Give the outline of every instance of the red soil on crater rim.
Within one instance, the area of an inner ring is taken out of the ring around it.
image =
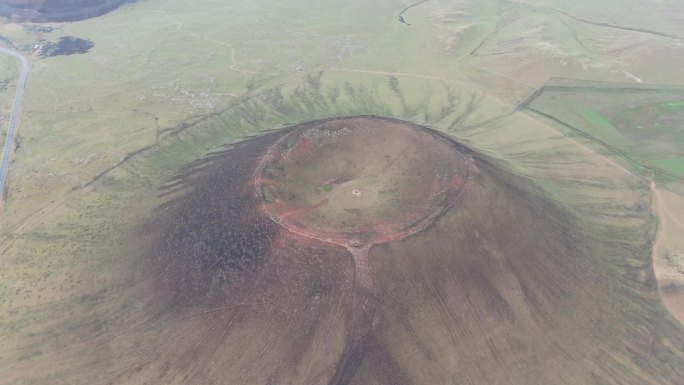
[[[467,183],[469,172],[469,162],[453,143],[420,126],[379,117],[349,117],[310,122],[290,132],[269,149],[257,168],[255,177],[257,192],[262,201],[263,209],[274,221],[295,234],[343,246],[351,251],[358,263],[372,245],[399,240],[424,229],[453,204]]]

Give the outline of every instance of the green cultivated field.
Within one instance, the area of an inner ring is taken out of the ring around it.
[[[665,103],[661,106],[665,109],[668,110],[678,110],[684,108],[684,101],[675,101],[673,102]]]
[[[684,88],[664,86],[643,86],[624,84],[588,82],[582,85],[578,84],[557,85],[555,81],[551,81],[521,107],[560,123],[573,133],[587,137],[613,152],[617,159],[623,159],[633,166],[635,171],[648,175],[656,175],[661,182],[676,181],[682,177],[681,158],[684,154],[684,114],[679,106],[684,95]]]
[[[672,173],[678,176],[684,176],[684,158],[672,158],[668,159],[660,159],[652,160],[650,163],[654,165],[654,166]]]

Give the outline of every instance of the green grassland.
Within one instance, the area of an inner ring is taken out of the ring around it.
[[[147,318],[130,284],[136,279],[138,250],[131,234],[161,201],[159,190],[182,166],[242,137],[295,122],[332,116],[374,114],[404,119],[436,128],[486,155],[574,214],[590,236],[581,247],[594,248],[601,257],[592,261],[612,282],[605,301],[611,317],[620,314],[630,326],[619,325],[606,345],[635,346],[613,355],[590,348],[591,356],[615,373],[657,373],[662,383],[676,383],[665,363],[683,346],[681,329],[658,301],[649,250],[656,226],[648,208],[648,184],[639,177],[623,173],[621,160],[592,138],[598,138],[640,163],[674,174],[680,173],[683,141],[675,123],[680,121],[681,90],[644,91],[648,96],[610,92],[545,92],[528,105],[559,121],[516,110],[515,106],[553,76],[629,82],[625,70],[649,82],[676,82],[682,50],[666,38],[593,25],[570,18],[539,4],[559,7],[568,12],[587,12],[582,7],[558,1],[541,1],[530,4],[489,1],[431,1],[406,13],[411,27],[397,22],[395,14],[409,2],[334,2],[214,1],[144,0],[127,5],[102,17],[73,23],[55,24],[52,33],[2,26],[2,33],[28,54],[36,41],[72,36],[93,40],[95,47],[87,54],[46,58],[33,56],[19,133],[22,148],[14,156],[2,222],[0,269],[0,356],[0,383],[141,383],[162,372],[166,323],[136,326]],[[664,11],[646,18],[615,1],[608,1],[591,17],[617,24],[638,21],[643,28],[657,28],[665,23],[670,34],[680,29]],[[408,335],[392,341],[390,353],[401,356],[413,340]],[[669,47],[671,53],[656,66],[643,60],[644,52],[662,52]],[[411,316],[421,317],[422,307],[419,293],[410,300]],[[653,331],[653,341],[630,340],[636,329]],[[588,339],[609,336],[598,329],[585,331],[577,349]],[[660,122],[657,143],[642,143],[654,132],[650,122]],[[572,342],[571,323],[562,340]],[[0,75],[12,79],[1,60]],[[560,309],[554,319],[571,315]],[[568,125],[588,135],[574,135]],[[422,336],[433,342],[440,334]]]
[[[610,52],[589,46],[596,38],[607,39],[612,30],[561,18],[558,13],[548,8],[508,2],[504,8],[493,2],[462,0],[457,2],[429,1],[404,15],[415,22],[409,27],[396,21],[397,4],[390,2],[335,5],[335,16],[321,11],[331,6],[325,2],[315,6],[303,1],[275,5],[267,1],[224,4],[211,3],[212,11],[200,10],[195,5],[151,0],[128,5],[105,16],[76,23],[55,24],[52,32],[40,32],[31,28],[3,27],[0,33],[29,54],[39,40],[55,41],[66,35],[92,40],[95,46],[88,54],[35,59],[26,95],[20,140],[27,145],[16,154],[17,173],[28,177],[20,179],[10,177],[9,191],[15,198],[8,201],[6,226],[21,222],[28,214],[86,183],[130,153],[153,144],[161,134],[190,120],[221,110],[261,87],[286,82],[302,73],[314,73],[322,69],[396,73],[420,81],[424,79],[469,81],[504,103],[515,103],[553,76],[626,80],[617,62],[627,51],[614,58]],[[668,76],[667,56],[656,73],[650,68],[634,72],[646,80],[657,81]],[[512,37],[518,42],[503,54],[499,46]],[[669,45],[666,39],[647,42],[655,50]],[[29,150],[48,146],[61,155],[54,158],[49,152]],[[638,33],[630,38],[638,43],[649,36]]]
[[[140,222],[159,201],[157,187],[165,183],[180,167],[222,144],[291,120],[307,120],[326,116],[376,113],[415,121],[437,128],[491,157],[502,167],[520,176],[529,189],[532,185],[573,212],[591,238],[584,239],[582,247],[597,247],[604,238],[614,242],[599,247],[602,257],[592,262],[616,284],[605,295],[626,303],[605,313],[627,318],[634,327],[655,328],[675,346],[680,346],[679,331],[660,304],[651,301],[655,289],[648,250],[654,228],[647,211],[634,208],[645,207],[648,186],[637,178],[624,174],[617,166],[586,152],[586,145],[524,115],[502,111],[497,103],[480,97],[478,92],[468,87],[435,81],[411,82],[385,75],[356,74],[353,78],[333,70],[313,76],[306,75],[283,86],[263,90],[231,108],[159,140],[153,149],[139,154],[72,196],[47,222],[12,238],[2,262],[3,302],[3,345],[8,347],[2,369],[10,374],[9,383],[30,368],[37,368],[48,377],[37,376],[38,383],[50,379],[65,383],[101,382],[115,377],[138,383],[148,376],[162,375],[165,354],[172,354],[166,334],[172,324],[163,319],[135,326],[144,320],[145,310],[138,308],[135,292],[128,283],[137,275],[135,241],[130,240],[130,226]],[[622,338],[631,340],[634,332],[629,326],[606,343],[621,345]],[[411,339],[392,338],[390,354],[399,354]],[[654,356],[670,357],[670,348],[651,347]],[[652,360],[639,360],[639,369],[654,373]],[[75,363],[59,358],[66,353],[79,361],[80,371],[70,370]],[[630,360],[630,351],[614,352],[616,360]],[[588,352],[593,350],[579,343],[567,349]],[[142,343],[158,353],[150,356],[138,347]],[[553,319],[566,319],[566,310],[558,309]],[[135,365],[147,365],[158,369],[140,372]],[[420,304],[411,302],[411,312],[422,313]],[[621,370],[606,362],[608,373]],[[566,329],[563,339],[572,340],[573,333]],[[437,334],[428,333],[420,338],[439,338]],[[440,94],[443,99],[441,105],[432,100]],[[625,255],[618,250],[642,250]],[[379,270],[403,269],[408,264]],[[668,376],[667,369],[656,375]],[[568,325],[578,324],[567,318]]]

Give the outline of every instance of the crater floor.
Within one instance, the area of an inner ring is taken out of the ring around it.
[[[423,229],[452,204],[466,184],[469,172],[467,159],[451,142],[422,128],[403,122],[374,117],[348,117],[312,122],[289,133],[272,147],[257,169],[257,188],[264,202],[264,209],[275,221],[295,233],[353,248],[366,247],[399,239]]]

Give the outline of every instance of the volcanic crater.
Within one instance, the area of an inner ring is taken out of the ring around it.
[[[641,369],[597,364],[606,354],[622,358],[645,328],[639,319],[625,317],[634,296],[650,296],[649,288],[635,285],[631,293],[624,292],[626,274],[614,273],[609,261],[615,253],[591,225],[549,195],[544,185],[511,171],[505,163],[462,145],[435,130],[399,120],[375,116],[347,116],[311,121],[266,131],[230,145],[187,166],[163,188],[160,205],[135,235],[142,254],[135,294],[144,311],[140,324],[123,336],[135,355],[141,340],[146,340],[142,365],[159,369],[159,382],[255,384],[403,385],[480,382],[517,384],[552,383],[567,377],[574,383],[608,382],[622,371],[636,383],[650,383],[637,375]],[[645,339],[639,340],[660,356],[675,357],[677,349]],[[659,371],[659,379],[683,375],[681,367]],[[604,307],[606,297],[620,306]],[[640,360],[645,369],[656,361]],[[606,332],[587,335],[598,326]],[[157,357],[147,358],[150,351],[160,352]]]
[[[201,306],[217,309],[233,308],[232,315],[252,319],[255,324],[263,322],[246,307],[234,307],[235,303],[258,303],[271,300],[286,288],[289,300],[278,300],[284,311],[301,307],[300,301],[337,292],[343,321],[341,335],[328,359],[334,370],[327,369],[326,382],[333,384],[347,383],[357,368],[372,331],[377,298],[367,256],[373,246],[399,241],[424,230],[455,204],[467,185],[473,163],[457,144],[426,128],[407,122],[376,116],[356,116],[317,120],[275,130],[247,139],[192,164],[166,187],[165,193],[174,197],[159,208],[148,226],[152,238],[149,262],[155,278],[147,296],[163,314],[168,308],[189,310]],[[308,316],[307,324],[319,323],[315,312]],[[306,337],[297,343],[306,345]],[[210,342],[204,347],[212,350]]]
[[[281,138],[266,154],[257,168],[255,177],[258,197],[262,202],[262,209],[276,222],[294,234],[345,247],[356,259],[357,265],[365,265],[362,261],[372,245],[400,240],[425,228],[454,203],[466,184],[469,171],[468,160],[451,142],[421,127],[403,122],[373,117],[350,117],[305,123]]]

